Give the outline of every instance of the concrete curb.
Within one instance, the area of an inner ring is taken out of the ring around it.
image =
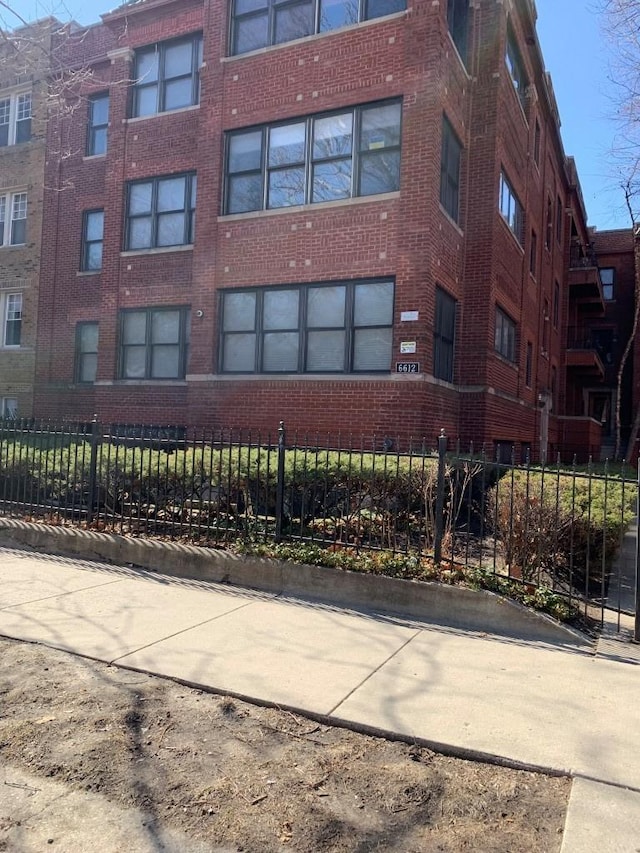
[[[133,566],[175,577],[220,583],[263,591],[287,597],[311,599],[348,608],[416,618],[435,624],[572,647],[593,648],[592,640],[550,618],[489,592],[314,566],[234,554],[223,550],[26,522],[14,519],[0,518],[0,544],[12,541],[44,552]]]

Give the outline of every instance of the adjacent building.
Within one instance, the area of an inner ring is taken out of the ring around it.
[[[90,70],[67,95],[75,107],[48,122],[49,151],[65,148],[69,156],[47,159],[35,414],[50,417],[273,430],[281,419],[301,435],[376,436],[387,446],[446,433],[498,453],[538,457],[559,450],[599,453],[602,433],[609,437],[599,386],[610,378],[602,351],[585,349],[583,331],[601,317],[599,345],[604,348],[610,272],[633,241],[589,232],[574,162],[563,153],[557,107],[538,43],[534,1],[328,0],[137,0],[103,16],[100,24],[72,33],[63,43],[66,66]]]

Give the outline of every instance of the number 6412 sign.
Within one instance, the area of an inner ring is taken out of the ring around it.
[[[396,373],[420,373],[420,366],[419,362],[396,362]]]

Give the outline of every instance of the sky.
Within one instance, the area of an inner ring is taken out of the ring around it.
[[[628,227],[629,221],[619,177],[615,174],[610,155],[616,132],[615,115],[615,87],[610,79],[610,62],[613,52],[603,34],[602,20],[595,7],[597,0],[535,0],[538,11],[538,34],[547,70],[551,73],[562,124],[561,132],[566,153],[575,157],[590,224],[601,230]],[[72,18],[82,25],[97,22],[101,13],[120,5],[120,0],[7,0],[27,20],[54,14],[61,20]]]

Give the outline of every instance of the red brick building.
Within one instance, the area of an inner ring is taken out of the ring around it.
[[[561,447],[598,450],[602,415],[595,402],[582,406],[591,368],[566,358],[567,331],[604,309],[604,295],[573,162],[563,152],[556,104],[537,41],[533,0],[448,0],[376,0],[279,3],[274,0],[136,0],[102,17],[102,23],[76,33],[67,45],[69,66],[93,69],[67,118],[49,124],[49,149],[65,145],[71,156],[47,160],[37,371],[36,415],[110,421],[274,429],[280,419],[299,432],[433,439],[442,428],[462,441],[537,455]]]

